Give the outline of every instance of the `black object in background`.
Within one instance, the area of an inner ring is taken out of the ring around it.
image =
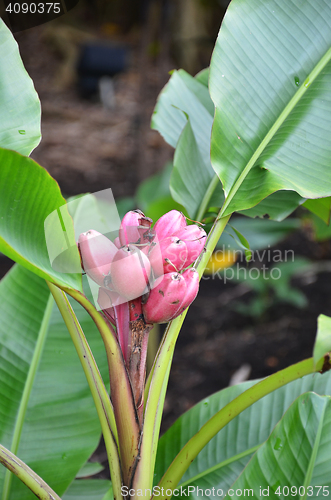
[[[100,78],[107,76],[112,77],[126,69],[128,64],[128,51],[126,47],[107,44],[95,43],[89,43],[81,47],[81,51],[78,62],[77,68],[79,79],[79,88],[82,96],[88,98],[98,93],[98,85]]]

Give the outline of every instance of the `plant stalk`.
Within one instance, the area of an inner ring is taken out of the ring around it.
[[[207,189],[199,208],[199,210],[196,216],[196,220],[201,222],[207,209],[211,198],[218,184],[221,182],[217,174],[215,174],[210,183]]]
[[[135,475],[133,483],[133,488],[143,490],[152,488],[156,455],[157,443],[159,437],[160,423],[161,420],[159,415],[162,414],[168,378],[175,345],[182,325],[188,310],[187,308],[181,315],[173,320],[168,326],[163,338],[150,375],[147,381],[147,385],[149,389],[145,410],[144,429],[140,453],[140,458]],[[208,236],[204,253],[200,257],[196,263],[200,278],[219,239],[230,217],[228,216],[216,220]]]
[[[146,324],[143,316],[142,309],[141,298],[139,297],[138,299],[130,301],[129,304],[130,317],[129,328],[131,337],[130,344],[130,353],[128,367],[129,375],[132,386],[140,424],[142,427],[143,421],[144,399],[144,389],[146,374],[147,349],[148,345],[149,333],[153,326],[152,324]]]
[[[141,433],[137,411],[134,400],[132,388],[122,353],[118,342],[114,333],[104,317],[98,312],[90,301],[80,292],[76,290],[64,288],[63,290],[71,296],[84,307],[91,317],[99,330],[105,346],[108,362],[110,379],[111,397],[113,404],[119,443],[120,455],[124,485],[129,486],[138,461]]]
[[[181,478],[196,457],[212,438],[232,420],[243,411],[268,394],[285,385],[306,375],[314,373],[322,368],[324,359],[322,359],[315,368],[313,358],[309,358],[282,370],[266,378],[247,390],[225,406],[210,419],[202,427],[186,444],[174,459],[159,483],[161,493],[160,497],[170,500],[171,496],[165,494],[167,489],[173,491],[177,486]]]
[[[61,500],[61,498],[51,489],[49,485],[42,480],[39,476],[22,461],[14,454],[1,445],[0,446],[0,463],[4,465],[7,469],[17,476],[32,492],[37,497],[42,500]]]
[[[114,493],[114,498],[118,499],[122,498],[121,491],[122,480],[120,462],[118,452],[118,438],[113,407],[94,358],[83,331],[71,306],[64,292],[51,283],[47,283],[65,322],[79,357],[89,385],[99,418],[104,438],[108,458]]]

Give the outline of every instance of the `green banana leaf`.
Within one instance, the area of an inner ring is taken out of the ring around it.
[[[275,426],[295,399],[302,394],[312,390],[321,395],[331,395],[331,372],[322,375],[318,374],[310,375],[292,382],[268,395],[247,409],[234,419],[213,438],[192,463],[179,484],[185,491],[179,498],[185,497],[188,486],[222,489],[226,492],[238,477],[253,455],[269,436]],[[250,381],[223,390],[202,401],[180,417],[166,433],[160,439],[157,455],[155,474],[155,484],[157,484],[167,468],[180,450],[199,430],[203,424],[230,401],[256,383],[256,381]],[[189,495],[192,499],[199,498],[196,490]]]
[[[174,71],[168,83],[160,94],[152,119],[152,128],[158,130],[167,142],[176,148],[174,161],[173,172],[170,182],[170,188],[173,198],[185,207],[191,217],[195,219],[201,206],[205,204],[205,210],[209,207],[216,207],[220,208],[224,201],[224,193],[210,164],[210,144],[211,128],[215,109],[208,91],[208,84],[209,68],[198,73],[194,79],[183,70]],[[245,216],[253,217],[267,215],[274,220],[281,221],[306,200],[293,191],[272,194],[255,207],[242,212]]]
[[[41,108],[38,96],[36,92],[32,81],[26,71],[21,60],[17,44],[12,34],[0,18],[0,128],[0,147],[7,148],[28,156],[31,152],[39,143],[41,139],[40,120],[41,122]]]
[[[289,496],[293,498],[308,498],[329,497],[331,488],[331,457],[330,453],[331,435],[331,396],[322,397],[312,392],[301,396],[293,403],[267,440],[259,449],[250,461],[238,479],[232,486],[233,494],[232,498],[237,499],[241,497],[243,491],[250,491],[249,496],[256,499],[267,497],[273,499],[284,499]]]
[[[10,150],[0,149],[0,251],[9,257],[45,279],[76,289],[81,289],[81,269],[79,253],[75,241],[73,224],[66,207],[66,201],[62,196],[57,182],[44,169],[31,159]]]
[[[23,267],[16,265],[0,283],[0,442],[23,460],[61,496],[68,487],[97,446],[101,435],[101,430],[93,400],[79,359],[65,325],[44,281]],[[108,375],[107,362],[103,343],[93,322],[80,306],[72,304],[86,335],[102,375],[106,379]],[[9,472],[2,466],[0,472],[0,499],[5,500],[31,500],[35,497],[20,480],[13,476],[11,482],[7,483]]]
[[[175,201],[184,206],[190,217],[195,218],[198,213],[200,206],[204,201],[207,190],[213,188],[208,196],[208,206],[221,206],[224,200],[223,191],[220,183],[215,176],[210,160],[210,140],[214,109],[206,84],[206,73],[200,74],[200,80],[191,76],[183,70],[173,72],[169,81],[161,93],[153,114],[151,126],[160,132],[166,141],[176,149],[173,172],[170,182],[170,191]]]
[[[70,486],[66,493],[62,496],[62,500],[112,500],[113,498],[112,490],[110,481],[106,480],[94,479],[87,480],[75,480]]]
[[[211,151],[212,165],[222,182],[226,197],[223,215],[251,208],[272,193],[281,190],[291,190],[306,198],[323,198],[331,195],[331,4],[325,0],[279,0],[275,1],[255,0],[233,0],[226,13],[211,60],[209,85],[211,96],[216,108],[212,134]]]

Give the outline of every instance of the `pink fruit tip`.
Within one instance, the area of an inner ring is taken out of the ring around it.
[[[186,282],[181,274],[174,272],[170,272],[159,279],[157,284],[151,291],[147,301],[142,307],[144,316],[146,323],[165,323],[176,317],[180,312],[181,305],[185,297],[186,291]]]
[[[154,233],[155,232],[151,231],[152,219],[146,217],[142,211],[138,210],[134,210],[125,214],[121,223],[119,231],[119,239],[122,246],[130,244],[138,245],[142,247],[150,244],[154,237]]]
[[[104,279],[109,272],[112,260],[117,250],[116,246],[104,235],[94,230],[90,230],[79,235],[78,244],[83,269],[90,278],[101,286],[104,284]]]
[[[171,210],[173,211],[168,212],[161,217],[156,222],[154,226],[154,230],[159,240],[160,241],[168,237],[173,236],[175,232],[185,227],[187,224],[185,216],[180,212],[176,210]]]
[[[129,245],[122,248],[118,249],[111,264],[110,274],[112,286],[114,290],[127,300],[133,300],[139,297],[148,291],[149,278],[151,271],[151,265],[146,255],[136,247],[133,245]]]

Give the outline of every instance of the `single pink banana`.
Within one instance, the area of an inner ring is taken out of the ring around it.
[[[199,274],[197,270],[193,268],[190,268],[182,273],[182,277],[183,277],[186,283],[186,293],[183,301],[180,307],[180,313],[182,313],[186,308],[190,306],[195,299],[198,293],[199,287]]]
[[[121,249],[118,249],[111,263],[110,275],[111,285],[113,289],[127,301],[135,299],[139,297],[148,291],[149,278],[151,271],[151,266],[147,256],[132,244]]]
[[[104,286],[104,280],[109,272],[113,258],[118,250],[114,244],[104,235],[94,230],[90,230],[85,233],[80,234],[78,242],[78,246],[81,258],[82,266],[87,275],[94,281],[101,286]]]
[[[119,249],[119,247],[120,249],[122,245],[121,245],[119,237],[116,237],[114,241],[115,246]]]
[[[180,314],[181,305],[185,297],[186,291],[186,281],[181,275],[175,272],[170,272],[172,273],[165,274],[159,284],[151,290],[148,300],[142,307],[144,316],[146,323],[166,323]]]
[[[163,274],[181,270],[183,268],[188,256],[188,251],[185,242],[176,237],[170,236],[161,241],[157,244],[152,249],[149,255],[149,259],[154,272],[155,277],[161,276]]]
[[[144,215],[140,210],[136,210],[126,213],[123,219],[119,231],[119,239],[122,246],[133,244],[141,246],[150,244],[154,237],[154,233],[150,229],[153,221],[149,218]]]
[[[206,241],[207,235],[205,231],[200,227],[196,225],[190,225],[176,232],[175,236],[184,241],[187,247],[188,255],[185,263],[183,267],[186,267],[193,263],[199,256],[203,250]]]
[[[159,241],[160,241],[170,236],[172,236],[178,231],[184,228],[187,224],[185,216],[180,212],[176,210],[172,210],[161,217],[156,222],[153,228]]]

